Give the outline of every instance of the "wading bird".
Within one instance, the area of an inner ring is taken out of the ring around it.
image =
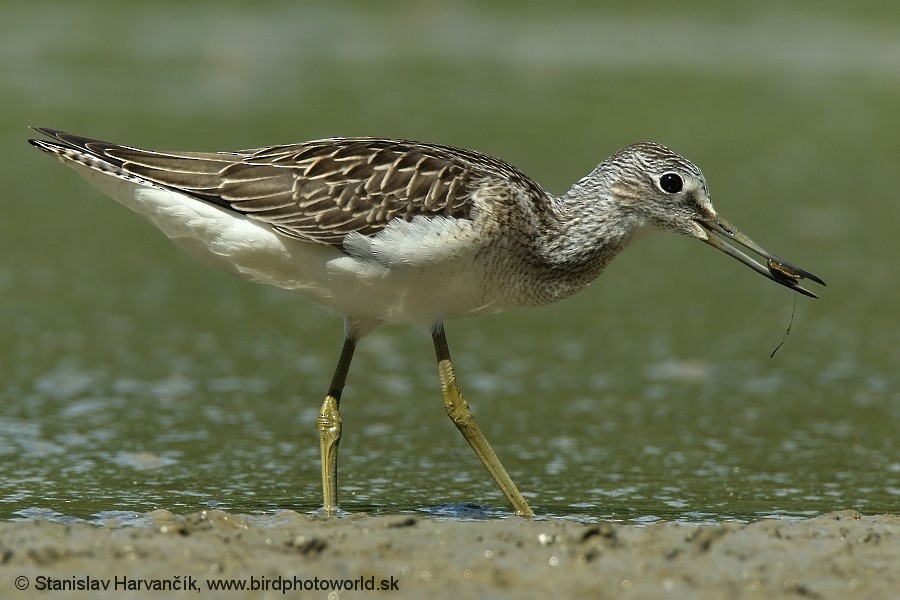
[[[35,128],[47,138],[28,141],[73,168],[103,192],[144,217],[184,249],[202,261],[250,281],[293,290],[344,317],[344,343],[317,422],[320,438],[324,512],[337,513],[337,459],[341,430],[340,399],[357,341],[382,323],[408,323],[432,334],[446,412],[481,460],[518,515],[534,514],[482,433],[458,387],[443,326],[444,320],[554,302],[585,288],[628,243],[651,231],[670,231],[702,240],[774,281],[807,296],[816,296],[799,284],[804,278],[825,285],[821,279],[768,252],[718,215],[711,204],[706,181],[696,165],[658,143],[644,142],[628,146],[606,159],[562,196],[553,196],[517,168],[485,154],[438,144],[375,138],[336,138],[232,152],[156,152],[90,139],[47,128]],[[765,267],[728,242],[743,246],[766,259]]]

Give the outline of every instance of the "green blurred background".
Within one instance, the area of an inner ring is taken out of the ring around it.
[[[898,292],[900,120],[900,7],[893,0],[777,2],[179,2],[6,1],[0,31],[0,179],[3,183],[0,254],[0,518],[126,518],[154,508],[187,511],[213,505],[239,511],[314,510],[320,502],[316,414],[340,346],[341,322],[287,292],[247,284],[196,264],[145,223],[27,144],[28,125],[44,125],[117,142],[157,149],[226,150],[334,136],[366,135],[420,139],[476,149],[507,159],[558,194],[618,148],[644,138],[663,142],[702,166],[718,211],[768,248],[827,280],[821,300],[798,299],[790,336],[772,359],[791,317],[794,295],[702,244],[669,235],[650,238],[627,250],[588,291],[551,307],[448,323],[448,333],[462,386],[489,439],[538,513],[590,519],[742,520],[852,508],[868,512],[896,512],[900,503]],[[406,328],[384,328],[361,343],[342,405],[341,504],[347,510],[401,513],[469,502],[506,511],[505,501],[443,412],[429,340]]]

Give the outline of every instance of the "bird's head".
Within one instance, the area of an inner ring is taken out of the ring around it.
[[[707,184],[702,172],[693,163],[662,145],[652,142],[641,142],[624,148],[606,161],[607,184],[616,203],[641,217],[642,221],[653,229],[678,233],[702,240],[776,282],[807,296],[816,297],[814,293],[802,287],[799,283],[804,278],[825,286],[820,278],[780,258],[762,247],[718,214],[711,203]],[[749,256],[737,246],[741,246],[766,259],[765,266]]]

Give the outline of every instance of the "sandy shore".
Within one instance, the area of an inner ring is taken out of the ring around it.
[[[181,516],[160,510],[148,515],[151,525],[123,527],[29,521],[0,523],[0,597],[10,599],[51,595],[66,598],[180,597],[184,595],[230,598],[283,597],[285,588],[311,589],[305,593],[289,592],[290,597],[481,598],[489,597],[580,598],[900,598],[900,516],[864,516],[847,510],[807,520],[766,520],[747,525],[727,524],[711,526],[660,523],[644,527],[615,524],[592,525],[559,520],[533,521],[515,518],[483,521],[454,521],[412,516],[322,518],[286,511],[262,520],[215,510]],[[331,587],[350,585],[361,591],[330,592]],[[245,586],[245,590],[210,590],[210,586]]]

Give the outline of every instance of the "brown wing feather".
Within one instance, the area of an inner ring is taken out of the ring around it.
[[[508,163],[476,152],[434,144],[374,138],[339,138],[235,152],[212,153],[154,152],[82,138],[51,130],[40,130],[49,136],[112,163],[123,171],[244,214],[253,219],[268,223],[284,235],[339,246],[350,232],[374,236],[396,217],[408,221],[417,215],[471,218],[474,192],[482,185],[503,183],[525,189],[530,194],[544,195],[542,188]]]

